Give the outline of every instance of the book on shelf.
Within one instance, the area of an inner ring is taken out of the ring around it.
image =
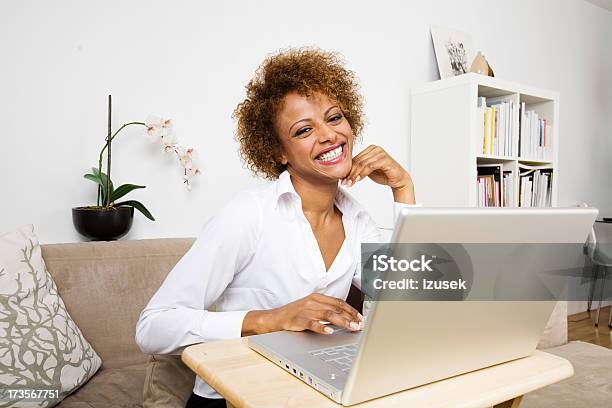
[[[503,171],[502,183],[503,201],[505,207],[515,207],[516,199],[515,185],[515,181],[514,172],[510,171]]]
[[[478,107],[482,120],[483,147],[482,152],[484,155],[495,156],[518,156],[519,136],[519,107],[511,94],[507,96],[495,97],[489,98],[479,97],[478,102]]]
[[[552,127],[547,119],[539,116],[535,111],[527,110],[524,102],[519,103],[514,95],[505,95],[507,96],[491,97],[487,98],[483,97],[478,97],[478,108],[479,116],[482,120],[482,155],[489,156],[518,157],[522,159],[531,160],[552,161]]]
[[[503,190],[503,169],[501,164],[484,164],[477,167],[477,181],[478,203],[478,207],[500,207],[504,206],[504,201],[505,193]]]
[[[519,198],[519,207],[551,207],[552,197],[553,169],[545,166],[530,166],[519,163],[519,187],[520,191]]]
[[[552,135],[551,130],[552,128],[547,119],[539,117],[538,113],[526,109],[524,101],[521,105],[520,126],[520,156],[526,158],[536,160],[552,160]]]

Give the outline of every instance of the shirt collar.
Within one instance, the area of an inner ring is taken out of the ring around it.
[[[286,197],[299,199],[299,196],[295,190],[291,181],[289,172],[286,170],[280,174],[276,183],[276,200],[279,201]]]
[[[292,203],[290,202],[300,203],[301,199],[298,193],[296,192],[291,180],[289,172],[286,170],[280,174],[276,183],[276,205],[281,206],[285,203]],[[339,187],[335,199],[335,204],[345,217],[347,217],[352,220],[356,218],[365,211],[357,201],[341,187]],[[301,205],[299,209],[301,212]]]

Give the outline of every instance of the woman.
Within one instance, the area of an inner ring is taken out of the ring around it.
[[[247,97],[233,113],[238,123],[237,135],[243,160],[254,173],[275,181],[270,184],[241,193],[206,224],[193,246],[174,268],[143,311],[137,325],[136,340],[144,353],[172,353],[189,344],[282,330],[307,330],[330,335],[333,331],[325,322],[352,330],[361,330],[363,317],[345,301],[352,282],[360,287],[360,243],[378,241],[378,233],[372,218],[338,184],[349,187],[368,178],[391,188],[395,203],[414,204],[413,184],[410,175],[380,147],[370,146],[352,158],[353,145],[363,130],[362,100],[354,74],[345,69],[335,54],[315,49],[295,49],[279,53],[265,60],[247,87]],[[198,377],[187,407],[224,405],[224,399]],[[214,304],[217,311],[207,311]]]

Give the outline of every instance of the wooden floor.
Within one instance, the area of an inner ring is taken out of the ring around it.
[[[602,309],[599,321],[599,326],[595,328],[594,323],[596,315],[596,310],[589,312],[584,312],[568,316],[568,335],[569,341],[577,340],[595,344],[612,349],[612,332],[608,325],[609,315],[612,307],[608,306]]]

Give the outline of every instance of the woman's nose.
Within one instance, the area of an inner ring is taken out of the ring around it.
[[[319,143],[328,142],[335,142],[337,135],[336,131],[329,125],[328,124],[324,124],[320,127],[319,136],[319,140],[318,138]]]

